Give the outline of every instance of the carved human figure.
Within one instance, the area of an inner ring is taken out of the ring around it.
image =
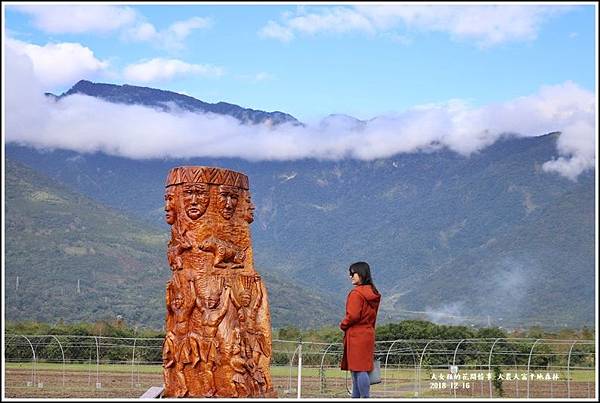
[[[238,332],[240,339],[240,347],[242,350],[242,355],[248,359],[252,359],[253,354],[249,344],[247,335],[245,330],[246,324],[246,318],[250,315],[251,307],[250,309],[251,296],[251,291],[242,287],[242,290],[239,295],[239,299],[233,298],[232,296],[232,302],[237,310],[238,314],[238,319],[240,324],[240,328]]]
[[[267,379],[262,368],[258,365],[255,364],[251,366],[251,377],[256,389],[261,395],[265,393],[270,387],[267,382]]]
[[[209,186],[205,183],[185,183],[183,186],[183,199],[185,212],[190,219],[195,220],[199,219],[206,211],[210,201]]]
[[[254,364],[253,369],[253,378],[257,381],[261,388],[261,393],[271,388],[269,377],[265,376],[263,369],[262,357],[267,358],[271,357],[271,347],[266,337],[263,329],[257,321],[257,314],[262,303],[263,295],[260,280],[260,275],[256,274],[254,277],[254,288],[256,291],[256,297],[249,310],[245,322],[245,329],[246,343],[252,353],[251,359]]]
[[[205,301],[198,297],[196,299],[196,306],[200,309],[201,315],[201,324],[199,337],[194,338],[199,345],[200,363],[200,369],[207,378],[207,382],[210,388],[206,395],[207,397],[214,395],[215,391],[214,377],[213,376],[214,367],[217,361],[217,352],[219,345],[217,338],[217,333],[218,327],[227,312],[229,304],[231,288],[225,282],[222,301],[220,307],[219,304],[221,297],[221,291],[212,289]]]
[[[230,360],[230,364],[234,372],[232,379],[236,390],[237,396],[235,397],[246,397],[252,394],[253,390],[249,389],[247,385],[248,381],[252,385],[254,382],[253,378],[249,376],[253,370],[253,362],[246,359],[248,358],[243,354],[243,350],[241,345],[242,341],[239,329],[234,329],[234,341]],[[258,389],[257,387],[251,389]]]
[[[218,188],[218,205],[219,211],[223,217],[227,220],[231,219],[236,209],[240,195],[240,189],[234,186],[224,185],[220,185]]]
[[[165,204],[164,208],[165,212],[165,219],[168,224],[172,226],[171,231],[171,239],[169,242],[167,252],[167,259],[171,270],[175,271],[183,269],[183,264],[181,256],[185,250],[191,249],[191,244],[184,235],[180,233],[180,229],[178,225],[175,225],[177,217],[175,186],[170,186],[165,189]]]
[[[254,379],[261,387],[261,393],[268,388],[266,378],[260,365],[261,356],[270,357],[271,351],[263,331],[257,323],[256,319],[258,311],[262,301],[262,291],[260,283],[260,275],[256,274],[252,278],[249,289],[243,288],[239,296],[239,301],[234,298],[231,299],[238,312],[238,319],[240,322],[240,347],[249,362],[252,369],[251,373]],[[256,297],[252,303],[252,289],[256,290]]]
[[[195,304],[194,298],[186,301],[184,294],[177,288],[175,297],[171,302],[171,294],[174,283],[170,281],[167,283],[166,296],[166,301],[168,313],[167,318],[167,332],[163,349],[163,364],[164,368],[169,368],[175,365],[175,370],[178,381],[176,396],[181,397],[186,395],[188,391],[183,371],[184,365],[190,362],[191,348],[188,337],[189,329],[188,321]],[[190,284],[192,291],[194,284]]]
[[[252,223],[254,220],[254,214],[255,206],[252,202],[251,199],[250,192],[246,191],[244,191],[244,196],[246,204],[242,217],[248,224]]]

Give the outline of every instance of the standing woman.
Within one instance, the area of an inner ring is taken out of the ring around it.
[[[339,327],[344,331],[344,350],[341,365],[341,370],[351,370],[353,387],[352,398],[369,397],[370,387],[368,373],[373,367],[375,340],[375,323],[381,296],[373,283],[369,265],[365,262],[356,262],[349,266],[349,274],[354,287],[348,295],[346,303],[346,314]]]

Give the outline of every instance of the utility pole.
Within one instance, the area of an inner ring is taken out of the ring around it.
[[[19,285],[19,276],[17,276],[16,279],[16,291],[18,291]]]
[[[487,315],[487,327],[490,328],[491,326],[491,324],[490,315]]]
[[[80,279],[78,279],[77,282],[77,293],[79,294],[81,293],[80,288]]]

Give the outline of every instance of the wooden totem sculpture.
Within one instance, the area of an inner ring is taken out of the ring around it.
[[[263,281],[254,268],[249,225],[253,220],[254,206],[251,201],[247,176],[227,169],[199,166],[186,166],[171,169],[166,182],[165,201],[165,219],[171,226],[171,238],[168,244],[167,258],[173,275],[166,285],[166,335],[162,350],[164,373],[165,397],[274,397],[270,368],[272,335],[267,294]]]

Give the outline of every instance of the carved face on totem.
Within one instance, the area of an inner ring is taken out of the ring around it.
[[[207,307],[211,309],[215,309],[218,305],[220,300],[220,294],[218,291],[214,291],[209,294],[209,295],[206,301],[207,305]]]
[[[183,194],[184,208],[187,215],[190,219],[195,220],[199,218],[205,213],[210,201],[210,197],[208,184],[202,183],[187,183],[183,185]]]
[[[252,202],[251,199],[250,192],[246,191],[245,194],[246,207],[244,211],[243,218],[246,222],[250,224],[254,221],[254,214],[255,206]]]
[[[171,186],[166,188],[164,197],[165,201],[165,207],[164,205],[165,215],[165,220],[169,225],[173,225],[175,221],[176,216],[175,209],[175,190],[173,186]]]
[[[182,294],[181,293],[177,293],[174,300],[174,305],[177,310],[183,306],[184,299]]]
[[[220,185],[218,189],[218,207],[221,214],[228,221],[233,215],[237,206],[240,195],[240,189],[236,187],[227,185]]]

